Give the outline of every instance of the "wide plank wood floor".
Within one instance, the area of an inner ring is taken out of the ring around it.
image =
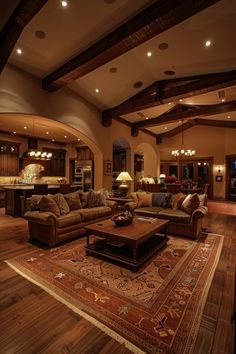
[[[35,285],[29,282],[14,272],[4,261],[5,260],[33,249],[37,247],[27,242],[28,238],[27,222],[21,218],[14,218],[4,214],[4,209],[0,209],[0,273],[1,277],[0,298],[0,354],[22,353],[26,354],[41,353],[66,353],[93,354],[97,353],[104,354],[112,353],[127,354],[131,352],[87,321],[76,314]],[[236,227],[235,203],[230,207],[227,202],[220,204],[217,210],[217,202],[209,202],[209,214],[204,220],[204,227],[208,231],[225,235],[223,250],[209,292],[195,346],[194,354],[232,354],[234,343],[234,330],[231,323],[234,301],[235,273]],[[224,210],[230,210],[229,215]]]

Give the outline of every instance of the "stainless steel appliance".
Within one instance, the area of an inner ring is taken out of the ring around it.
[[[73,183],[79,186],[81,190],[85,191],[85,192],[92,188],[93,188],[93,161],[91,160],[78,160],[80,161],[75,161],[74,174]]]

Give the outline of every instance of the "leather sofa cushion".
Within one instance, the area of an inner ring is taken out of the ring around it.
[[[138,215],[142,215],[147,214],[147,216],[157,216],[158,213],[164,209],[160,207],[144,207],[142,208],[135,209],[135,214]]]
[[[57,219],[57,224],[58,228],[62,228],[67,227],[73,225],[77,223],[80,224],[81,222],[81,216],[79,212],[79,210],[75,210],[77,211],[73,211],[65,215],[63,215],[58,218]],[[78,226],[79,228],[79,225]]]
[[[111,209],[110,207],[102,206],[100,207],[96,207],[83,209],[79,210],[81,216],[82,222],[90,221],[99,218],[111,215]]]
[[[169,220],[170,222],[183,223],[190,223],[191,221],[191,215],[190,215],[185,212],[181,210],[175,210],[171,209],[167,208],[169,209],[161,209],[163,210],[158,213],[158,218],[165,219]]]

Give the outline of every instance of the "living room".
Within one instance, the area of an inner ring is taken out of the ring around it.
[[[158,189],[163,174],[167,177],[175,174],[176,184],[189,182],[188,188],[196,191],[201,186],[204,169],[204,182],[209,184],[207,205],[208,211],[202,220],[201,231],[213,235],[224,235],[224,241],[209,292],[205,294],[204,310],[194,342],[194,353],[228,353],[233,350],[234,327],[231,321],[233,317],[235,272],[235,190],[236,148],[235,129],[236,125],[235,50],[228,39],[235,31],[233,0],[209,1],[190,6],[181,0],[179,5],[168,1],[161,17],[158,2],[145,0],[135,1],[91,1],[86,4],[79,4],[75,1],[62,2],[44,1],[28,1],[28,8],[22,1],[9,5],[1,4],[2,33],[1,52],[5,52],[0,61],[0,143],[17,144],[18,149],[15,174],[9,174],[9,165],[1,166],[0,179],[1,187],[17,188],[18,184],[36,184],[40,181],[56,187],[65,182],[75,188],[75,161],[92,160],[92,185],[95,192],[104,188],[112,199],[120,182],[115,179],[124,170],[130,174],[128,196],[136,190],[136,182],[152,179]],[[145,347],[130,335],[124,335],[110,327],[99,318],[73,311],[52,298],[43,290],[17,274],[2,261],[39,248],[29,241],[28,221],[22,217],[16,217],[6,213],[3,206],[0,214],[2,251],[1,264],[4,288],[2,294],[3,316],[9,316],[8,331],[0,338],[5,352],[59,352],[68,345],[67,352],[122,353],[133,351],[154,352],[150,343]],[[47,171],[37,176],[27,175],[22,180],[22,162],[28,149],[28,140],[37,140],[39,150],[57,151],[53,168],[50,161],[42,162]],[[173,156],[172,152],[184,147],[194,152],[192,156],[181,158]],[[131,43],[127,44],[119,31],[129,21]],[[50,336],[47,325],[55,323],[53,317],[61,319],[61,327]],[[143,16],[143,22],[139,29],[142,39],[135,35],[135,16]],[[21,18],[22,10],[29,21],[23,22],[17,32],[14,20]],[[46,326],[41,339],[32,332],[31,323],[35,329]],[[153,19],[158,19],[164,26],[157,29],[151,28]],[[115,162],[119,150],[124,154],[123,165]],[[23,309],[28,303],[30,309],[29,313],[36,318],[33,322]],[[114,43],[104,40],[102,48],[100,41],[111,33]],[[64,150],[65,155],[62,170],[58,165]],[[81,149],[89,150],[89,155],[81,158]],[[150,34],[146,34],[145,21],[149,27]],[[114,54],[119,44],[123,49]],[[89,58],[82,55],[89,50]],[[129,307],[122,307],[123,311],[129,311]],[[99,42],[97,49],[92,46]],[[15,333],[19,339],[13,340]],[[109,328],[103,333],[100,329]],[[118,38],[113,34],[117,30]],[[13,33],[17,34],[13,41]],[[181,240],[179,236],[173,239]]]

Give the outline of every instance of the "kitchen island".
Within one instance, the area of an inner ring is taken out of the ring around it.
[[[17,184],[14,184],[10,185],[1,185],[0,188],[5,194],[5,214],[11,215],[14,216],[21,216],[22,212],[21,201],[21,196],[25,197],[25,199],[29,197],[33,194],[34,194],[34,185],[32,184],[27,185]],[[59,193],[60,189],[60,184],[48,184],[48,193],[53,194]],[[70,186],[71,191],[78,189],[78,186],[74,185]]]

